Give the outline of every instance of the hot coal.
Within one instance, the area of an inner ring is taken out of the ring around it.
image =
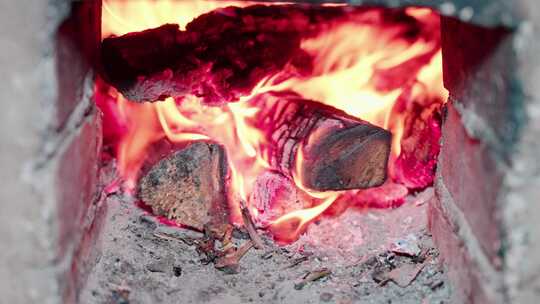
[[[358,202],[362,205],[368,206],[374,208],[393,208],[399,206],[405,202],[405,198],[409,192],[406,186],[396,183],[388,181],[381,186],[363,190],[358,193]]]
[[[257,209],[257,220],[259,225],[265,227],[282,216],[290,212],[311,207],[313,203],[313,198],[296,187],[293,180],[286,176],[278,172],[266,172],[257,177],[252,191],[249,200],[251,207]]]
[[[206,226],[218,227],[228,223],[228,211],[226,190],[227,166],[225,153],[221,145],[203,142],[197,142],[186,147],[172,152],[152,166],[139,182],[139,197],[152,208],[154,214],[164,216],[179,224],[195,228],[202,231]]]
[[[438,103],[434,103],[426,107],[416,104],[413,112],[405,120],[403,137],[401,143],[401,152],[395,163],[395,169],[396,181],[411,189],[422,189],[432,184],[437,163],[437,159],[440,149],[440,145],[439,141],[441,136],[440,121],[440,111],[441,105]]]

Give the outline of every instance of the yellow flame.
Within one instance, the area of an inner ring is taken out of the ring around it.
[[[214,1],[194,0],[190,1],[166,0],[153,1],[149,0],[139,0],[135,1],[119,0],[103,0],[102,21],[102,36],[107,37],[111,35],[121,35],[132,32],[141,31],[146,29],[158,27],[166,23],[179,24],[181,29],[185,29],[185,26],[195,17],[221,7],[234,6],[244,7],[256,3],[251,1],[222,1],[218,0]]]
[[[308,224],[332,205],[332,204],[339,195],[332,195],[327,198],[319,205],[310,208],[292,211],[284,215],[272,223],[270,229],[276,231],[280,229],[286,230],[286,235],[280,235],[281,238],[285,237],[285,240],[296,239],[305,229],[307,224]]]

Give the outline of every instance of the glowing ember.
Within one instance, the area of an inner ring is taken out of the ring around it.
[[[201,140],[212,140],[221,144],[226,148],[230,171],[229,198],[231,220],[239,225],[242,221],[239,206],[240,199],[247,201],[259,224],[266,226],[278,241],[289,242],[296,240],[309,224],[337,201],[352,205],[368,202],[378,206],[377,197],[389,198],[393,207],[407,194],[407,189],[420,189],[432,183],[440,133],[439,111],[446,98],[446,92],[442,86],[442,74],[438,16],[429,9],[410,9],[400,12],[372,8],[350,10],[344,17],[321,23],[316,34],[310,33],[302,36],[301,49],[310,57],[310,67],[300,73],[295,65],[289,63],[279,72],[267,75],[252,90],[250,94],[230,103],[212,107],[202,104],[201,98],[188,94],[181,98],[170,98],[156,103],[135,103],[128,101],[112,87],[98,81],[96,97],[97,103],[104,113],[105,139],[114,149],[118,162],[118,169],[127,189],[134,190],[137,183],[139,171],[152,145],[165,138],[173,143]],[[272,104],[257,101],[267,93],[292,94],[308,100],[315,100],[392,132],[392,151],[389,162],[389,181],[378,189],[314,192],[306,188],[302,177],[303,147],[298,148],[290,176],[275,173],[279,165],[274,162],[264,121],[268,111],[287,111],[287,108],[269,108]],[[171,23],[178,23],[182,29],[190,21],[201,14],[232,3],[220,1],[121,1],[115,2],[103,1],[103,33],[119,35]],[[245,7],[251,3],[238,2],[233,4]],[[260,202],[271,196],[273,201]],[[389,206],[384,201],[379,206]],[[290,202],[291,197],[298,201]]]

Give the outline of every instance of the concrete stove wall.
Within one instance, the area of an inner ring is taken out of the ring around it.
[[[70,288],[56,282],[75,282],[68,277],[78,268],[73,258],[80,243],[86,241],[84,234],[88,217],[96,195],[97,161],[101,137],[100,118],[91,101],[93,81],[90,63],[100,40],[100,1],[76,2],[53,0],[49,1],[3,1],[0,5],[0,56],[3,77],[0,86],[2,109],[0,113],[0,133],[2,140],[0,147],[0,249],[0,303],[60,303],[63,296],[70,303]]]
[[[456,303],[534,303],[540,295],[540,247],[540,226],[536,220],[540,214],[534,206],[540,196],[540,169],[537,158],[540,153],[540,146],[536,140],[540,135],[538,117],[540,110],[540,91],[538,85],[540,65],[535,58],[539,52],[539,8],[531,1],[513,1],[514,5],[524,18],[510,33],[500,29],[479,28],[444,17],[442,24],[443,46],[443,60],[445,84],[450,94],[443,130],[442,149],[437,172],[436,191],[438,199],[430,205],[430,222],[433,235],[444,256],[456,288],[454,295]]]

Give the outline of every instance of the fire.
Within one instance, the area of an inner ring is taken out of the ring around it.
[[[273,169],[263,131],[252,122],[260,109],[252,99],[268,92],[294,92],[305,98],[323,103],[388,130],[393,134],[392,153],[389,163],[389,178],[394,181],[394,163],[401,153],[401,143],[406,119],[412,105],[402,100],[416,100],[443,103],[447,95],[442,85],[442,63],[438,30],[438,16],[429,9],[411,8],[406,10],[407,15],[421,23],[425,32],[422,39],[410,39],[405,25],[386,23],[380,10],[372,10],[340,22],[333,22],[316,35],[302,39],[301,48],[314,59],[311,75],[300,75],[286,68],[278,74],[267,76],[246,96],[235,102],[212,107],[201,104],[199,98],[189,95],[177,100],[170,98],[160,102],[139,104],[128,101],[112,88],[105,94],[112,108],[118,129],[115,139],[119,173],[124,178],[127,189],[134,189],[140,169],[150,145],[165,138],[172,142],[211,140],[221,143],[227,151],[230,172],[229,198],[232,222],[241,223],[239,200],[249,201],[258,176]],[[103,1],[103,36],[118,35],[160,26],[165,23],[178,23],[182,29],[189,21],[203,13],[228,5],[245,6],[253,3],[239,1]],[[276,239],[286,242],[295,241],[310,222],[317,218],[340,197],[360,197],[361,190],[314,192],[303,186],[301,172],[303,152],[299,147],[292,179],[298,190],[312,198],[316,203],[311,207],[292,211],[273,220],[268,227]],[[251,206],[252,212],[257,218],[259,211]],[[106,103],[101,102],[100,107],[104,108]]]
[[[102,13],[102,35],[106,37],[112,34],[117,35],[122,35],[127,33],[140,31],[151,28],[154,28],[167,23],[179,24],[182,29],[194,18],[200,15],[221,7],[232,6],[244,7],[256,3],[249,1],[202,1],[198,0],[192,1],[162,0],[157,1],[145,0],[134,1],[120,0],[103,0]]]

